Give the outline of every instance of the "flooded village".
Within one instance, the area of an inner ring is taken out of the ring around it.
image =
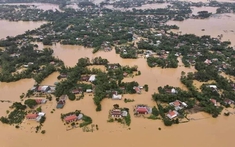
[[[54,4],[35,4],[35,8],[22,7],[18,4],[3,5],[4,9],[23,9],[17,13],[26,13],[28,8],[31,12],[45,7],[45,10],[40,10],[40,14],[32,13],[29,20],[25,21],[28,14],[16,21],[0,20],[0,39],[0,71],[0,110],[1,146],[7,147],[24,146],[62,146],[66,145],[75,146],[79,145],[86,146],[138,146],[149,145],[174,146],[213,146],[217,147],[226,146],[233,146],[232,138],[234,134],[234,93],[235,88],[234,67],[235,43],[233,30],[235,14],[229,13],[217,13],[217,9],[221,6],[212,2],[197,3],[185,2],[166,2],[161,5],[150,1],[146,2],[123,3],[116,1],[105,2],[97,1],[99,6],[92,3],[81,3],[77,5],[84,9],[73,11]],[[65,21],[55,19],[63,14],[70,15]],[[212,14],[206,19],[208,14],[201,15],[200,11],[207,11]],[[0,8],[0,18],[9,11],[2,12]],[[119,137],[122,141],[115,143]],[[232,9],[233,4],[226,9]],[[176,15],[175,11],[180,11]],[[170,13],[175,13],[172,17]]]

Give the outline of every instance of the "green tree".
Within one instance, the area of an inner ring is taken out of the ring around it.
[[[32,99],[28,99],[23,103],[26,105],[30,108],[32,108],[30,109],[34,108],[37,104],[36,100]]]
[[[155,105],[152,109],[152,114],[156,116],[160,115],[159,114],[159,112],[157,108],[156,107]]]

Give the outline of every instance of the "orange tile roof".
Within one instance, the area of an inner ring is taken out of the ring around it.
[[[169,113],[168,113],[170,116],[174,116],[176,113],[173,111],[169,111]]]
[[[27,114],[26,117],[28,119],[36,119],[38,115],[35,113],[33,114]]]
[[[177,99],[174,103],[174,106],[180,106],[180,103]]]
[[[74,113],[74,115],[66,116],[64,119],[64,121],[68,122],[66,121],[72,121],[78,118],[77,117]]]

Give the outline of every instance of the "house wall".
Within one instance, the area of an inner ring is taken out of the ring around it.
[[[122,118],[122,116],[120,115],[112,115],[113,118]]]

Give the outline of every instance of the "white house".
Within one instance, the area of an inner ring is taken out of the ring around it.
[[[39,86],[37,89],[38,92],[46,92],[50,90],[50,87],[48,86]]]
[[[96,77],[96,75],[91,75],[88,81],[91,82],[95,81]]]
[[[92,89],[86,89],[86,91],[87,93],[91,93],[92,91]]]
[[[176,89],[174,88],[172,88],[171,91],[172,95],[173,94],[177,93]]]
[[[122,95],[119,95],[117,92],[117,91],[113,93],[112,98],[114,100],[121,100],[122,99]]]
[[[208,87],[215,89],[217,89],[217,86],[215,85],[208,85]]]
[[[38,115],[36,119],[36,121],[40,121],[43,116],[45,116],[45,113],[41,112],[40,112],[36,115]]]
[[[84,114],[79,114],[77,118],[78,118],[78,120],[82,119],[83,115]]]

